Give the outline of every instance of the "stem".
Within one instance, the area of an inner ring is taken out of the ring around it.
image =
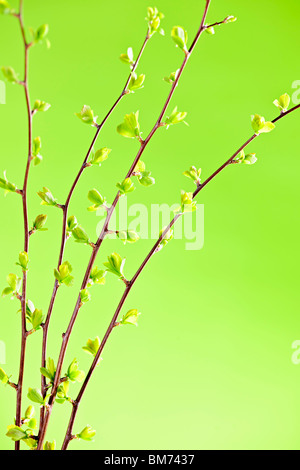
[[[183,214],[179,212],[172,220],[158,239],[132,278],[128,283],[120,301],[97,352],[88,373],[85,378],[77,397],[72,403],[73,407],[64,441],[63,443],[62,450],[67,450],[69,444],[72,439],[73,428],[78,409],[86,389],[95,370],[107,341],[116,324],[118,317],[127,297],[141,273],[152,257],[156,253],[157,249],[164,238],[166,234]],[[225,168],[233,162],[234,158],[258,136],[258,134],[254,134],[222,165],[205,180],[203,184],[199,185],[193,194],[193,200],[198,194],[210,182]],[[276,118],[272,122],[274,123],[281,119],[285,116],[300,108],[300,104],[299,104]]]
[[[125,178],[127,178],[131,176],[146,147],[157,130],[161,125],[162,120],[182,74],[188,61],[189,57],[197,43],[201,34],[205,30],[204,25],[208,10],[211,0],[206,0],[206,3],[200,26],[189,51],[185,51],[185,56],[178,74],[177,77],[172,85],[171,90],[164,104],[161,112],[156,122],[146,139],[142,141],[141,146]],[[44,421],[40,433],[40,438],[38,446],[39,451],[42,447],[54,403],[64,360],[68,344],[81,304],[80,295],[79,295],[67,329],[64,335],[56,369],[56,374],[51,395],[49,399],[48,406],[45,415]],[[109,231],[108,227],[111,217],[120,198],[120,193],[118,192],[113,202],[112,206],[108,210],[105,222],[92,253],[81,287],[81,289],[85,289],[94,263],[99,250],[105,237]]]
[[[68,211],[71,199],[74,191],[84,170],[87,166],[87,162],[89,157],[101,131],[106,122],[124,96],[127,94],[127,90],[132,74],[137,68],[145,48],[150,38],[149,31],[148,28],[146,36],[136,60],[127,79],[123,89],[121,93],[100,124],[97,125],[97,129],[91,144],[86,155],[82,165],[76,177],[68,194],[65,204],[62,206],[63,210],[63,218],[61,242],[60,251],[57,265],[57,269],[62,264],[66,241],[67,241],[66,232],[67,227]],[[47,345],[49,326],[54,305],[59,285],[56,279],[54,286],[45,322],[43,328],[42,358],[41,363],[41,367],[45,367],[47,354]],[[46,378],[41,375],[41,388],[43,396],[46,397]],[[44,408],[41,408],[40,413],[40,429],[42,429],[44,417]]]
[[[28,52],[30,45],[26,42],[25,31],[23,21],[23,0],[20,0],[19,12],[18,17],[23,40],[25,53],[24,76],[24,80],[22,84],[24,87],[28,120],[28,154],[22,192],[23,217],[24,221],[24,251],[28,253],[29,249],[29,230],[28,219],[27,196],[27,190],[32,150],[32,117],[28,85],[28,69],[29,61]],[[23,271],[22,295],[21,300],[21,330],[22,334],[21,341],[21,346],[19,370],[19,376],[16,391],[17,389],[16,418],[16,425],[21,427],[22,399],[24,372],[27,333],[26,326],[26,305],[27,283],[27,271]],[[15,442],[15,450],[20,450],[20,442]]]

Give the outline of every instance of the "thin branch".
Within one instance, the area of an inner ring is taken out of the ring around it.
[[[139,64],[141,57],[150,38],[149,28],[148,27],[145,39],[140,50],[140,51],[123,88],[121,93],[100,124],[97,125],[97,129],[84,160],[68,194],[65,204],[62,206],[63,212],[63,219],[61,241],[60,251],[57,265],[57,269],[62,264],[65,247],[67,239],[66,233],[67,231],[67,227],[68,211],[71,199],[75,189],[83,172],[87,166],[87,162],[100,133],[103,127],[108,119],[124,96],[128,93],[127,89],[131,79],[132,75],[136,70]],[[47,345],[49,326],[56,297],[59,285],[56,279],[54,285],[46,318],[43,329],[42,358],[40,366],[45,367],[47,354]],[[44,398],[46,395],[46,380],[44,376],[41,376],[41,388]],[[44,416],[44,409],[41,407],[40,414],[40,428],[42,428]]]
[[[211,0],[206,0],[206,3],[200,26],[188,52],[185,52],[184,58],[181,67],[164,104],[161,112],[156,122],[146,139],[142,142],[139,150],[125,178],[129,178],[132,174],[146,147],[155,133],[157,129],[161,127],[162,120],[171,99],[178,84],[180,78],[191,54],[199,39],[203,31],[206,17]],[[64,335],[56,369],[56,374],[51,395],[49,399],[48,406],[45,415],[43,425],[41,428],[38,449],[42,448],[43,443],[54,403],[65,356],[68,344],[81,304],[81,300],[79,295],[67,329]],[[107,212],[106,220],[103,227],[91,256],[81,287],[81,289],[85,289],[87,285],[90,275],[93,266],[97,255],[103,241],[109,230],[108,226],[114,211],[118,203],[120,196],[120,192],[118,192],[114,200],[112,205]]]
[[[28,219],[27,196],[27,190],[32,150],[32,118],[28,82],[28,70],[29,60],[28,53],[30,45],[26,42],[25,30],[23,22],[23,0],[20,0],[19,13],[17,16],[19,23],[24,45],[24,58],[25,62],[24,67],[24,80],[22,83],[25,92],[26,106],[28,118],[28,153],[23,186],[21,193],[22,197],[24,228],[24,251],[28,253],[29,249],[29,230]],[[27,271],[23,271],[22,295],[21,304],[21,332],[22,330],[19,375],[17,389],[16,418],[16,425],[20,427],[21,421],[22,398],[26,345],[27,336],[26,325],[26,306],[27,284]],[[20,450],[20,442],[15,442],[15,450]]]
[[[80,403],[87,387],[99,361],[103,350],[110,335],[116,325],[117,320],[123,306],[127,297],[141,273],[152,257],[156,253],[159,246],[167,233],[173,226],[176,222],[183,214],[179,212],[172,220],[158,239],[126,287],[121,299],[111,321],[94,359],[88,373],[85,378],[77,397],[73,402],[73,407],[67,430],[63,444],[62,450],[67,450],[69,444],[72,439],[73,428]],[[199,193],[199,192],[221,172],[225,168],[232,163],[232,162],[240,152],[250,144],[260,134],[254,134],[227,160],[209,177],[205,180],[203,184],[198,186],[192,195],[194,200]],[[300,108],[299,104],[288,111],[283,113],[272,121],[274,123],[296,110]]]

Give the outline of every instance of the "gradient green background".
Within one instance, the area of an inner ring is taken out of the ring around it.
[[[98,430],[95,443],[71,443],[73,449],[299,449],[299,413],[300,367],[291,362],[292,342],[300,338],[299,299],[299,134],[300,114],[295,113],[280,122],[273,134],[263,136],[248,148],[259,156],[257,165],[230,167],[202,192],[197,202],[205,204],[205,245],[201,251],[185,251],[185,240],[173,242],[151,261],[126,302],[125,308],[138,308],[142,313],[138,328],[120,328],[114,332],[103,354],[103,359],[81,405],[75,427],[76,433],[88,423]],[[300,4],[295,0],[227,0],[213,0],[208,17],[210,23],[232,14],[238,17],[238,22],[218,28],[215,37],[203,34],[171,103],[188,112],[189,128],[183,125],[157,132],[142,158],[156,177],[156,185],[147,190],[141,187],[130,196],[130,202],[175,204],[179,199],[180,189],[192,190],[192,185],[181,173],[192,164],[202,167],[204,179],[251,135],[250,114],[258,113],[270,118],[277,116],[272,101],[285,92],[293,94],[292,83],[300,77],[298,54]],[[102,118],[120,92],[129,71],[117,58],[129,45],[137,52],[144,38],[146,26],[144,19],[148,0],[106,2],[70,0],[45,2],[25,0],[25,22],[35,28],[46,21],[50,26],[51,50],[39,45],[30,54],[30,85],[32,99],[44,99],[52,104],[51,110],[34,118],[34,136],[42,136],[44,162],[31,171],[29,185],[30,221],[39,213],[47,212],[49,231],[31,238],[31,268],[29,274],[29,296],[40,309],[46,310],[53,284],[53,268],[57,262],[61,225],[61,213],[54,209],[40,207],[36,191],[46,184],[62,203],[94,135],[93,129],[81,124],[74,114],[86,103]],[[115,130],[125,114],[139,109],[142,130],[146,136],[157,117],[168,92],[168,86],[161,79],[180,66],[182,56],[169,37],[173,25],[182,24],[192,37],[198,28],[205,0],[158,0],[156,6],[165,13],[166,38],[155,35],[147,47],[138,71],[146,74],[145,88],[123,100],[102,132],[98,145],[113,148],[109,159],[100,169],[94,168],[84,173],[73,199],[70,210],[94,239],[97,217],[86,211],[88,190],[97,186],[110,202],[115,193],[115,185],[126,173],[137,150],[137,144],[116,134]],[[22,87],[8,85],[7,104],[0,106],[1,167],[20,187],[23,176],[26,154],[25,104]],[[124,286],[110,275],[105,287],[93,288],[93,301],[81,310],[67,354],[67,361],[77,357],[86,371],[91,359],[81,349],[88,337],[103,336]],[[76,284],[73,289],[62,288],[59,292],[50,331],[49,354],[55,358],[74,303],[90,250],[70,240],[64,257],[73,264]],[[19,196],[11,195],[1,198],[1,282],[4,288],[6,273],[18,270],[14,264],[23,244],[22,212]],[[17,303],[4,298],[0,305],[1,316],[0,339],[6,343],[7,369],[16,381],[19,356],[20,316],[16,314]],[[0,17],[1,65],[11,65],[18,71],[22,71],[22,44],[16,19]],[[130,277],[154,242],[142,239],[138,244],[124,247],[119,241],[107,241],[96,260],[100,265],[113,250],[126,257],[126,274]],[[12,389],[0,387],[0,449],[12,448],[11,442],[4,435],[14,416],[15,396]],[[39,386],[40,332],[28,339],[25,389]],[[56,405],[47,437],[60,443],[70,409]]]

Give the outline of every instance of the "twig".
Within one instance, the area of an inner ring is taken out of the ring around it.
[[[126,287],[121,299],[111,321],[94,359],[77,397],[72,403],[73,407],[67,430],[63,444],[62,450],[67,450],[69,444],[72,439],[73,427],[80,403],[87,387],[99,361],[102,352],[111,333],[116,325],[118,317],[126,299],[133,286],[147,264],[155,253],[167,233],[183,214],[179,212],[172,220],[158,239]],[[254,134],[222,165],[209,177],[205,180],[203,184],[198,186],[192,195],[194,200],[199,193],[199,192],[221,172],[225,168],[230,165],[236,156],[254,140],[260,134]],[[292,112],[300,108],[299,104],[279,116],[272,121],[274,123],[281,119]]]
[[[132,174],[146,147],[155,133],[157,129],[161,127],[162,120],[185,67],[192,52],[197,43],[200,36],[204,30],[205,21],[211,0],[206,0],[205,7],[200,26],[189,50],[185,52],[184,58],[181,67],[173,84],[160,114],[152,129],[146,139],[142,142],[139,150],[125,178],[129,178]],[[42,448],[52,410],[54,403],[59,381],[68,344],[81,304],[81,299],[79,294],[72,316],[65,334],[64,333],[61,349],[59,355],[56,371],[56,375],[54,381],[51,395],[49,399],[48,406],[45,415],[43,425],[40,431],[40,439],[38,445],[38,451]],[[89,279],[90,274],[99,250],[105,237],[108,233],[109,229],[108,228],[110,220],[120,198],[120,192],[118,192],[114,200],[112,205],[107,212],[106,220],[103,227],[91,256],[82,284],[81,289],[85,289]]]

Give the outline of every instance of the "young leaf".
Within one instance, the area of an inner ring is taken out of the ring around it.
[[[130,81],[128,86],[128,90],[131,92],[133,92],[139,89],[143,88],[143,84],[145,80],[145,76],[146,75],[142,74],[138,76],[133,72],[132,72]]]
[[[18,294],[21,287],[22,279],[17,276],[16,275],[11,273],[7,277],[7,282],[9,286],[10,287],[5,288],[2,293],[2,296],[5,296],[13,294]]]
[[[84,289],[80,291],[80,295],[81,303],[83,304],[89,302],[91,299],[91,295],[89,291],[87,290],[89,289]]]
[[[65,261],[62,265],[60,265],[59,269],[54,269],[54,275],[57,280],[59,284],[64,284],[68,286],[72,286],[74,279],[72,275],[71,277],[72,267],[69,262]]]
[[[242,164],[246,164],[250,165],[255,164],[257,160],[256,156],[257,155],[253,153],[245,155],[245,153],[243,149],[240,154],[235,158],[233,162],[235,163]]]
[[[157,7],[151,8],[153,7],[149,7],[147,10],[147,15],[146,20],[148,23],[149,33],[150,37],[155,33],[157,32],[162,35],[164,35],[164,31],[161,27],[161,21],[164,17],[163,13],[158,11]]]
[[[57,201],[57,199],[55,199],[51,192],[48,188],[44,187],[42,191],[37,192],[38,196],[42,199],[41,205],[54,206],[58,206]]]
[[[172,125],[182,122],[186,122],[183,120],[186,118],[187,114],[187,112],[178,112],[177,109],[178,109],[177,106],[176,106],[170,116],[166,118],[165,123],[167,130],[169,126]]]
[[[31,405],[26,409],[25,414],[25,419],[29,419],[30,420],[35,414],[35,410],[33,406]]]
[[[0,366],[0,382],[4,383],[2,384],[7,384],[9,382],[9,378],[3,369]]]
[[[177,46],[181,49],[185,51],[187,51],[187,43],[188,37],[187,33],[182,27],[178,26],[174,26],[171,33],[171,36]]]
[[[64,404],[66,401],[70,401],[70,399],[68,395],[69,387],[69,382],[67,381],[65,381],[61,383],[61,384],[58,388],[56,402],[60,404]]]
[[[282,95],[281,95],[279,99],[277,101],[277,99],[272,103],[283,113],[287,111],[290,104],[290,96],[286,93]]]
[[[125,257],[123,260],[120,255],[114,252],[109,256],[108,257],[108,262],[105,262],[104,265],[105,266],[107,271],[119,277],[120,278],[124,278],[123,269],[125,262]]]
[[[78,361],[75,359],[74,359],[68,368],[68,370],[66,376],[73,382],[77,381],[78,382],[82,382],[83,380],[85,375],[84,372],[79,370],[78,365]]]
[[[188,212],[192,212],[196,210],[196,201],[193,201],[193,194],[194,193],[190,192],[181,191],[181,206],[173,212],[185,213]]]
[[[105,206],[106,201],[99,192],[95,189],[91,190],[90,190],[88,194],[88,198],[93,204],[92,206],[88,207],[88,211],[95,211],[104,206]]]
[[[2,67],[2,72],[6,80],[12,83],[18,83],[19,81],[18,76],[15,71],[12,67]]]
[[[44,228],[44,226],[46,223],[47,219],[47,215],[42,214],[37,216],[33,224],[33,230],[36,231],[43,231],[48,230]]]
[[[111,151],[111,149],[105,147],[98,150],[93,154],[91,159],[89,163],[92,165],[96,165],[101,166],[101,163],[105,161],[108,157]]]
[[[94,116],[94,113],[90,106],[84,105],[81,110],[80,113],[75,113],[78,118],[84,123],[90,125],[97,126],[97,122],[96,121],[98,116]]]
[[[215,30],[214,27],[211,26],[210,28],[209,26],[205,28],[206,33],[211,34],[209,35],[213,35],[215,34]]]
[[[69,216],[67,220],[67,225],[66,232],[67,230],[67,235],[70,236],[72,232],[78,225],[78,224],[77,220],[75,216]]]
[[[158,247],[158,251],[159,251],[170,242],[173,238],[173,230],[171,229],[169,230],[168,230]],[[165,226],[159,233],[159,238],[161,237],[164,232],[166,228]]]
[[[44,24],[40,26],[34,34],[34,43],[42,42],[46,37],[47,36],[49,31],[49,27],[48,24]]]
[[[47,441],[44,444],[43,449],[46,451],[54,451],[56,448],[56,441],[51,442]]]
[[[120,324],[124,325],[129,324],[133,325],[138,326],[137,321],[138,323],[138,318],[141,313],[139,313],[137,309],[131,309],[123,316],[120,322]]]
[[[35,166],[42,162],[43,157],[40,155],[41,145],[41,139],[40,137],[36,137],[33,141],[32,150],[32,158]]]
[[[33,107],[33,111],[40,112],[46,112],[51,106],[50,104],[44,101],[38,100],[36,100]]]
[[[19,263],[15,263],[18,265],[22,268],[23,271],[27,271],[28,269],[29,257],[27,252],[20,252],[19,255]]]
[[[15,425],[10,425],[12,426],[8,426],[6,436],[10,438],[14,441],[16,442],[21,440],[27,438],[27,433],[21,428]]]
[[[275,125],[271,122],[266,122],[264,117],[261,116],[257,114],[256,114],[252,116],[252,127],[256,134],[265,133],[267,133],[271,131],[275,128]]]
[[[2,178],[0,178],[0,188],[5,190],[5,195],[9,192],[16,192],[16,188],[17,189],[15,184],[9,182],[6,177],[6,172],[4,172],[4,179]]]
[[[225,24],[230,23],[237,21],[237,18],[235,16],[231,15],[231,16],[226,17],[224,21]]]
[[[32,324],[32,328],[35,330],[39,330],[44,319],[44,314],[43,316],[42,310],[36,309],[35,309],[30,318],[30,323]]]
[[[92,243],[91,242],[87,234],[83,228],[81,226],[77,225],[73,230],[72,233],[76,243],[81,243],[88,245]]]
[[[197,170],[198,169],[194,166],[191,166],[189,170],[185,171],[184,171],[183,175],[184,175],[192,180],[197,186],[200,185],[201,181],[200,177],[201,175],[201,168]]]
[[[55,378],[56,370],[55,364],[53,360],[54,359],[48,358],[45,369],[44,367],[40,368],[40,371],[43,376],[50,380],[51,383],[53,383]]]
[[[122,183],[118,183],[116,186],[122,195],[124,195],[129,193],[135,190],[134,184],[132,182],[130,178],[126,178]]]
[[[80,433],[75,436],[79,439],[81,439],[87,441],[93,441],[96,434],[96,431],[91,428],[91,426],[86,426]]]
[[[88,353],[95,357],[99,349],[100,345],[100,341],[99,337],[96,337],[95,340],[88,339],[86,346],[85,345],[82,349]]]
[[[124,122],[117,127],[117,132],[121,135],[128,138],[140,138],[140,127],[138,119],[139,117],[139,111],[135,112],[137,113],[126,114],[124,118]]]
[[[97,266],[94,266],[91,271],[90,276],[88,283],[88,287],[90,287],[95,284],[104,285],[105,283],[105,281],[106,271],[102,270],[99,270]]]
[[[123,63],[128,64],[131,66],[135,65],[134,64],[133,50],[130,46],[127,50],[127,53],[125,53],[120,55],[120,59]]]
[[[29,387],[27,396],[29,400],[42,406],[46,405],[45,404],[45,401],[40,390],[36,388],[30,388]]]
[[[129,243],[134,243],[139,240],[140,237],[138,235],[135,231],[131,230],[121,230],[123,231],[118,231],[116,232],[117,236],[124,244]]]
[[[175,81],[177,77],[180,70],[179,68],[176,72],[171,73],[169,77],[164,77],[164,81],[172,85]]]

